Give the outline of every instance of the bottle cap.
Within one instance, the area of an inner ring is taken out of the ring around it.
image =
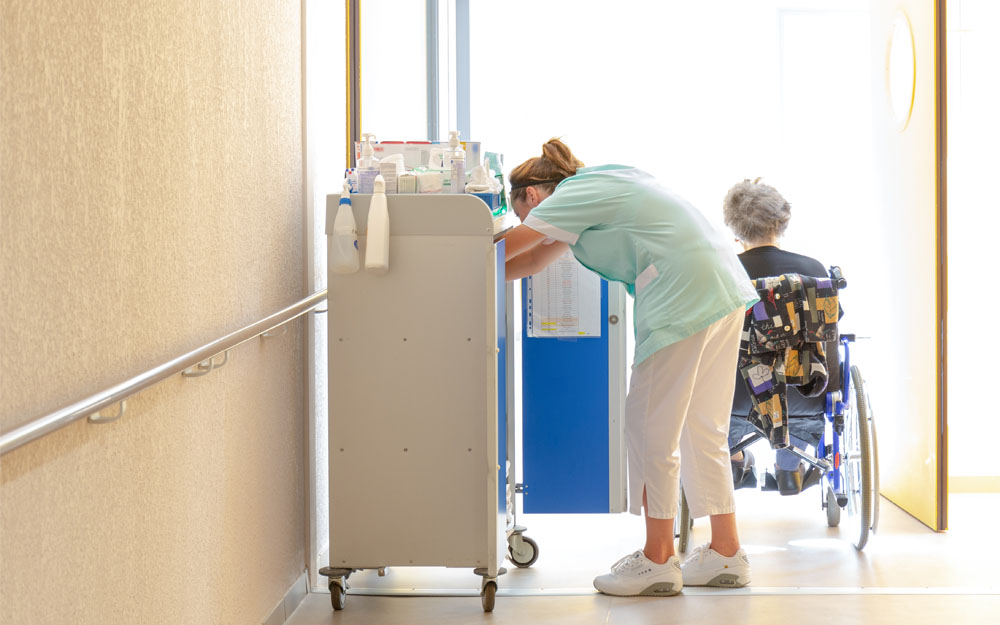
[[[380,174],[375,177],[373,188],[373,193],[385,193],[385,181],[381,174]]]

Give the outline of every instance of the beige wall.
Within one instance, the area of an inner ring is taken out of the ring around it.
[[[221,0],[3,0],[0,11],[0,428],[5,431],[147,369],[288,305],[304,296],[300,4],[279,0],[232,2]],[[13,624],[54,623],[259,623],[305,569],[305,539],[303,327],[299,321],[281,338],[255,340],[232,351],[228,365],[200,379],[173,378],[131,399],[124,419],[101,427],[81,421],[0,458],[0,621]]]

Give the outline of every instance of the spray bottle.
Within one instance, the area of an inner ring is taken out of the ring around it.
[[[330,271],[337,274],[348,274],[356,272],[360,266],[356,224],[351,203],[349,182],[345,180],[337,214],[334,222],[332,247],[330,251],[329,264]]]
[[[373,192],[370,203],[368,217],[367,244],[365,258],[365,267],[368,272],[381,275],[387,273],[389,266],[390,225],[385,192],[385,182],[383,176],[377,175],[373,184]]]
[[[466,184],[465,179],[465,150],[460,146],[459,139],[459,131],[453,130],[449,132],[449,151],[448,156],[450,164],[450,188],[452,193],[464,193]]]

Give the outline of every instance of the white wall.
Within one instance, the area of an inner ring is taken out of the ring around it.
[[[0,5],[0,390],[0,429],[6,431],[146,370],[289,305],[305,295],[302,170],[301,7],[298,2],[227,3],[186,0],[9,0]],[[99,426],[80,421],[0,458],[0,601],[3,623],[101,624],[260,623],[305,570],[304,338],[298,322],[281,338],[254,341],[233,350],[226,366],[202,378],[174,377],[128,400],[128,413],[116,423]]]

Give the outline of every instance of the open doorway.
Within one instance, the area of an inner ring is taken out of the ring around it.
[[[868,386],[876,407],[891,406],[891,399],[880,394],[880,385],[896,384],[899,356],[884,338],[891,296],[878,272],[895,272],[893,248],[884,244],[899,232],[881,209],[876,188],[877,167],[872,142],[874,87],[883,69],[871,51],[871,14],[868,0],[791,0],[645,3],[623,2],[611,13],[603,2],[513,0],[502,4],[469,3],[471,137],[487,142],[512,165],[536,154],[546,138],[560,135],[588,165],[621,161],[646,169],[698,206],[721,231],[721,200],[732,183],[759,176],[779,188],[796,208],[784,245],[843,268],[850,284],[843,297],[850,331],[867,338],[858,344],[856,359],[866,364]],[[455,120],[451,68],[455,46],[439,39],[440,78],[435,84],[427,50],[428,14],[405,14],[387,2],[365,2],[373,17],[362,21],[365,61],[364,130],[387,131],[380,139],[426,139],[432,93],[438,98],[437,128]],[[322,198],[337,185],[313,184],[315,269],[322,273]],[[340,179],[341,125],[331,124],[332,155],[317,178]],[[314,546],[322,551],[328,520],[325,495],[315,497]],[[325,429],[315,426],[313,470],[319,475],[325,470]],[[321,386],[322,330],[316,328],[317,390]],[[326,395],[316,390],[317,424],[325,420]],[[435,22],[445,31],[452,26],[446,10]],[[325,477],[315,478],[314,492],[325,493]],[[502,42],[511,33],[531,45]],[[409,63],[401,63],[400,49],[409,50]],[[883,449],[894,444],[890,437],[879,440]]]
[[[475,4],[472,8],[472,131],[497,143],[513,165],[539,153],[542,142],[560,136],[587,165],[622,163],[642,167],[698,207],[712,224],[722,231],[722,201],[729,187],[743,179],[761,176],[792,202],[794,216],[782,246],[843,268],[851,287],[844,293],[846,330],[865,338],[856,345],[857,362],[871,362],[870,387],[876,390],[881,367],[866,352],[879,353],[875,291],[880,287],[867,271],[877,260],[884,227],[876,215],[872,136],[872,65],[869,2],[771,2],[653,3],[625,2],[609,13],[597,2]],[[494,45],[490,33],[516,33],[531,45]],[[627,331],[629,365],[634,347],[631,331]],[[759,452],[767,464],[772,451],[765,444]]]
[[[996,114],[1000,101],[1000,87],[995,79],[996,60],[1000,58],[1000,5],[990,0],[960,0],[948,3],[948,265],[949,296],[948,358],[951,363],[948,398],[949,491],[960,499],[968,499],[968,495],[986,495],[1000,499],[1000,468],[981,442],[991,439],[996,411],[990,404],[989,392],[976,382],[978,376],[968,376],[968,363],[983,362],[983,338],[980,311],[994,309],[1000,299],[994,289],[982,288],[983,271],[991,273],[991,259],[987,257],[1000,225],[1000,213],[996,209],[996,196],[992,183],[996,175],[996,146],[1000,144],[1000,118]]]

